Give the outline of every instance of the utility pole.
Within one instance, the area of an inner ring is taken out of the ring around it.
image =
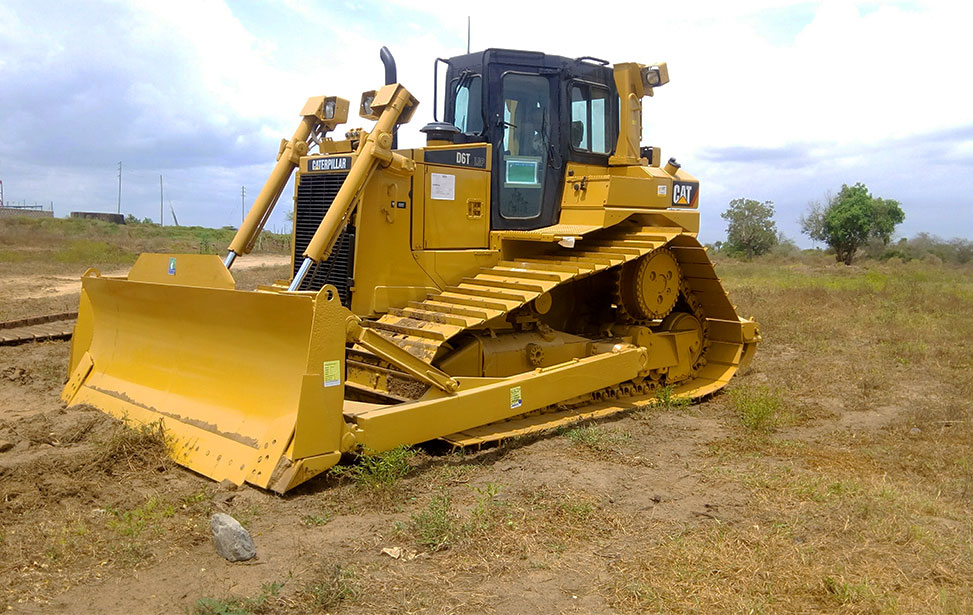
[[[121,214],[120,213],[121,200],[122,180],[122,164],[121,160],[118,164],[118,206],[117,213]]]
[[[164,227],[164,216],[163,195],[163,177],[160,173],[160,225]]]
[[[244,221],[245,205],[245,199],[246,191],[245,186],[241,186],[241,227]]]

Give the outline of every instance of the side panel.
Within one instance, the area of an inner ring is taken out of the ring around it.
[[[489,181],[490,175],[488,171],[435,165],[421,165],[425,176],[424,231],[423,248],[428,250],[441,249],[478,249],[487,247],[489,234]]]
[[[378,169],[369,181],[356,212],[358,226],[351,310],[357,314],[364,316],[387,312],[390,307],[402,307],[409,301],[422,300],[428,293],[438,291],[438,286],[413,258],[411,240],[414,190],[412,177],[394,174],[386,170]]]

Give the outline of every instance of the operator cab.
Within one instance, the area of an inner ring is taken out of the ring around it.
[[[437,61],[447,63],[444,120],[459,130],[451,139],[457,143],[487,142],[493,144],[491,228],[496,230],[541,228],[557,223],[566,162],[588,163],[607,167],[618,135],[618,97],[612,70],[605,61],[592,58],[572,59],[535,52],[490,49],[485,51]]]

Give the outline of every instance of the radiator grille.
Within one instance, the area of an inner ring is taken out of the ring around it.
[[[347,175],[342,173],[326,173],[322,174],[302,174],[297,192],[295,222],[295,242],[294,275],[303,260],[302,255],[336,196]],[[349,224],[340,234],[329,259],[312,267],[299,290],[319,291],[325,284],[331,284],[337,288],[342,305],[349,307],[351,288],[353,284],[355,229],[353,224]]]

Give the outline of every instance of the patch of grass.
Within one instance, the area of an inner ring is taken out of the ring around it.
[[[617,451],[617,445],[629,439],[628,435],[606,430],[603,426],[595,424],[591,424],[572,428],[564,432],[565,436],[575,445],[582,446],[603,453],[611,453]]]
[[[229,597],[221,599],[206,597],[198,599],[192,611],[192,615],[259,615],[272,612],[280,601],[279,595],[284,583],[275,582],[262,585],[260,594],[254,597],[246,598]]]
[[[334,513],[330,511],[325,511],[320,514],[311,514],[305,515],[302,519],[302,523],[307,526],[321,526],[330,522],[334,517]]]
[[[334,476],[351,478],[356,484],[370,489],[385,490],[392,488],[411,471],[412,467],[410,462],[415,455],[414,451],[405,445],[382,453],[377,453],[366,451],[353,466],[336,466],[329,471]]]
[[[336,607],[345,601],[358,599],[361,591],[353,568],[342,566],[338,564],[333,564],[326,567],[324,575],[319,579],[306,584],[299,596],[316,609],[322,611]]]
[[[133,223],[118,225],[98,220],[70,218],[33,218],[20,217],[0,219],[0,242],[4,247],[1,262],[25,261],[94,264],[126,264],[134,262],[136,255],[143,252],[202,253],[218,253],[229,244],[236,231],[231,226],[217,229],[194,226],[163,226],[152,223]],[[290,245],[290,234],[277,234],[264,230],[255,245],[256,252],[287,253]]]
[[[862,602],[874,598],[877,594],[869,585],[867,577],[860,583],[851,583],[842,581],[830,576],[825,576],[823,580],[823,587],[827,596],[840,605],[847,605]]]
[[[764,385],[757,386],[746,385],[733,388],[728,392],[735,412],[743,426],[751,432],[768,432],[777,426],[782,418],[781,413],[783,405],[780,395],[775,391]]]
[[[251,611],[242,599],[232,598],[218,599],[206,597],[197,600],[192,612],[195,615],[250,615]]]
[[[681,396],[674,394],[674,385],[667,385],[657,389],[655,395],[655,405],[666,410],[673,410],[687,407],[692,405],[692,399],[685,396]]]
[[[167,468],[173,465],[168,456],[168,444],[161,420],[148,424],[138,424],[131,422],[112,430],[107,437],[97,441],[97,458],[86,468],[111,473],[126,469],[133,472],[146,467],[158,467]]]
[[[497,498],[503,486],[495,483],[489,483],[483,487],[473,487],[475,494],[475,503],[470,513],[470,517],[464,525],[465,533],[470,534],[487,531],[498,522],[503,522],[499,519],[503,516],[504,510],[502,502]]]
[[[434,496],[426,508],[412,515],[409,525],[419,544],[431,551],[437,551],[447,549],[459,537],[461,530],[459,517],[453,509],[449,492],[442,490]]]
[[[175,507],[170,503],[153,496],[142,506],[131,510],[121,511],[111,509],[107,511],[114,517],[108,522],[109,527],[122,536],[137,538],[148,526],[153,528],[159,533],[163,529],[158,525],[159,521],[172,517],[175,513]]]
[[[137,255],[116,244],[109,243],[105,241],[89,240],[74,240],[58,249],[53,255],[55,260],[62,263],[82,263],[129,264],[134,263]]]

